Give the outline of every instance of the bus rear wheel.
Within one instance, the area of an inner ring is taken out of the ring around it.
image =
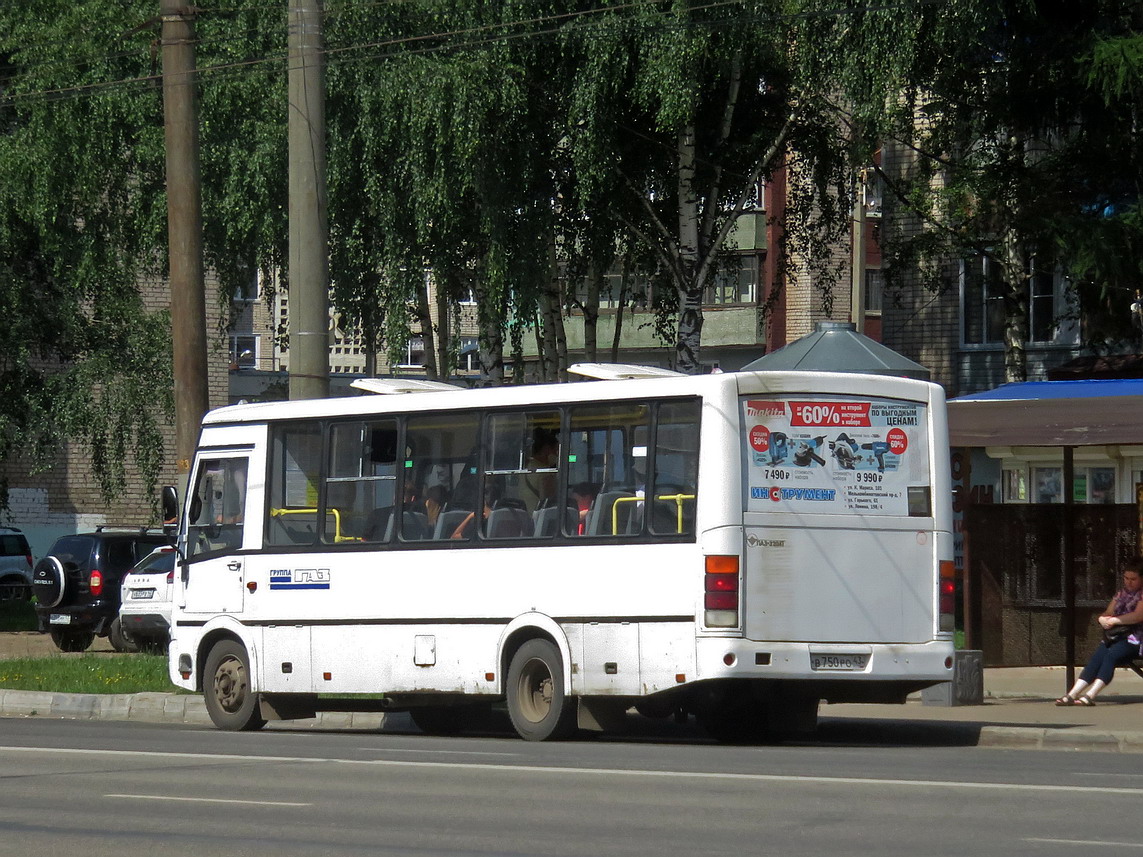
[[[228,731],[246,731],[260,729],[267,721],[261,717],[258,696],[252,689],[248,654],[241,644],[233,640],[221,640],[211,649],[205,664],[204,677],[204,699],[208,713],[216,727]]]
[[[523,739],[532,741],[557,740],[570,736],[576,727],[576,701],[564,694],[564,668],[558,649],[549,640],[535,639],[524,643],[514,655],[509,666],[506,697],[508,712],[514,728]]]

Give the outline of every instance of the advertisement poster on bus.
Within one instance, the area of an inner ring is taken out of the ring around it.
[[[778,398],[748,397],[742,401],[747,481],[747,504],[750,511],[792,511],[843,514],[909,515],[910,487],[915,492],[930,485],[927,413],[925,404],[898,400],[809,395]]]

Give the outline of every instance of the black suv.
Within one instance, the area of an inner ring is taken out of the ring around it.
[[[36,609],[40,631],[48,631],[59,649],[66,652],[85,651],[97,635],[108,636],[116,650],[131,650],[119,628],[118,614],[122,578],[133,566],[157,547],[169,544],[167,536],[158,529],[98,527],[95,532],[64,536],[56,540],[48,554],[37,563],[33,571],[32,589],[37,600]]]

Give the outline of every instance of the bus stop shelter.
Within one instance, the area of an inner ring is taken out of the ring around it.
[[[1143,444],[1143,379],[1115,379],[1109,380],[1043,381],[1005,384],[995,389],[950,400],[948,407],[950,443],[952,447],[1052,447],[1062,450],[1064,515],[1063,538],[1063,575],[1065,658],[1069,687],[1074,673],[1076,629],[1076,600],[1072,516],[1075,449],[1086,446]]]

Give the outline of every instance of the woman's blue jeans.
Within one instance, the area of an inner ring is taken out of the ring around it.
[[[1125,639],[1114,643],[1109,646],[1102,643],[1097,647],[1080,675],[1080,679],[1088,683],[1098,679],[1102,680],[1105,684],[1110,684],[1113,678],[1116,667],[1129,661],[1139,655],[1139,644],[1130,642]]]

